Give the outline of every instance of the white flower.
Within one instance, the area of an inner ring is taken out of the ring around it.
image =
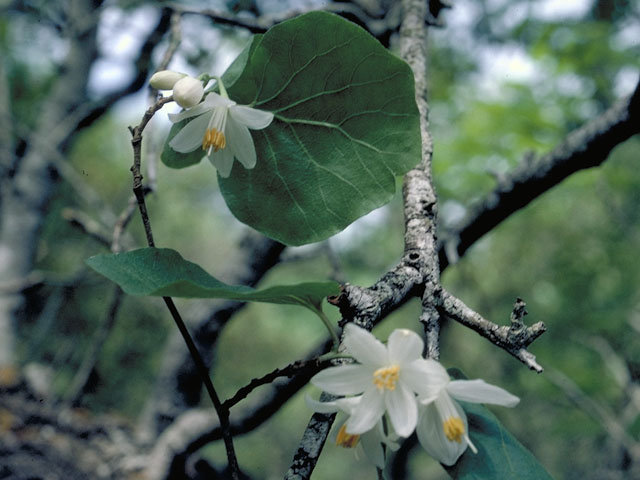
[[[188,118],[196,117],[182,128],[169,143],[170,148],[180,153],[188,153],[200,148],[204,149],[207,156],[222,177],[229,177],[235,156],[245,168],[250,169],[256,165],[256,154],[253,140],[248,129],[262,129],[268,126],[273,120],[273,113],[238,105],[229,99],[214,93],[209,93],[203,102],[178,114],[169,114],[171,122],[176,123]]]
[[[186,74],[181,73],[169,70],[163,70],[153,74],[149,82],[152,87],[159,90],[169,90],[173,89],[177,81],[187,76]]]
[[[349,434],[346,430],[346,423],[347,419],[342,419],[336,426],[338,430],[334,440],[337,445],[346,448],[352,448],[357,447],[362,450],[371,463],[380,469],[384,469],[385,463],[385,448],[396,450],[400,447],[396,442],[398,436],[391,433],[387,435],[384,431],[384,427],[381,418],[372,429],[361,434]],[[362,397],[357,397],[341,398],[333,401],[321,402],[314,400],[307,395],[305,399],[308,406],[313,410],[320,413],[331,413],[340,411],[350,415],[356,410]]]
[[[344,343],[347,353],[353,356],[359,363],[328,368],[315,375],[311,380],[313,384],[332,394],[341,396],[362,394],[362,399],[358,402],[346,424],[346,432],[350,434],[361,434],[372,429],[381,418],[386,410],[395,432],[404,437],[409,436],[415,429],[418,418],[417,400],[415,394],[430,394],[425,388],[428,381],[428,364],[422,357],[423,343],[420,337],[410,330],[398,329],[391,333],[386,347],[366,330],[349,323],[345,328]]]
[[[189,76],[186,76],[178,80],[173,87],[173,97],[176,102],[179,105],[184,108],[190,108],[196,106],[201,100],[204,94],[204,87],[202,81]]]
[[[429,392],[420,397],[420,416],[417,428],[417,436],[424,449],[433,457],[443,464],[449,466],[453,465],[469,446],[474,453],[478,452],[468,436],[468,424],[466,415],[461,407],[454,399],[474,403],[485,403],[513,407],[519,402],[519,398],[496,386],[488,384],[482,380],[451,380],[445,368],[433,360],[426,360],[429,364]]]

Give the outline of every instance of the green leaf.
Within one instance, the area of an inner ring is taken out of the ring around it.
[[[171,249],[151,248],[144,248],[124,253],[96,255],[85,261],[90,267],[119,285],[127,293],[133,295],[144,295],[195,298],[220,298],[233,300],[298,305],[317,311],[324,297],[339,294],[339,285],[335,282],[325,282],[303,283],[295,285],[270,287],[260,290],[245,286],[231,286],[217,280],[196,264],[183,259],[179,253]]]
[[[421,145],[418,110],[415,103],[413,75],[407,64],[390,53],[363,29],[337,16],[323,12],[312,12],[274,27],[261,37],[253,40],[246,67],[242,74],[228,90],[232,99],[275,113],[275,120],[268,129],[253,132],[259,162],[253,170],[246,170],[236,163],[230,178],[219,178],[221,191],[231,211],[236,217],[265,234],[284,243],[296,245],[322,240],[340,231],[359,217],[388,202],[395,192],[395,176],[402,175],[419,162]]]
[[[493,414],[483,405],[464,402],[460,402],[468,417],[469,433],[471,440],[478,450],[476,455],[468,448],[455,465],[445,468],[454,479],[463,480],[499,480],[511,478],[516,478],[520,480],[553,480],[545,469],[529,451],[512,435],[505,428]],[[450,374],[456,378],[465,378],[457,369],[449,369]]]
[[[227,88],[230,98],[238,103],[273,112],[275,116],[273,123],[264,130],[251,131],[258,157],[256,168],[247,171],[236,161],[229,178],[219,178],[221,191],[232,213],[240,220],[266,235],[290,245],[299,245],[322,240],[340,231],[361,216],[388,202],[395,193],[396,177],[404,174],[420,161],[421,141],[412,70],[406,63],[389,52],[362,28],[335,15],[324,12],[312,12],[275,26],[263,35],[254,37],[250,45],[226,75],[232,82]],[[193,163],[192,157],[176,162],[163,154],[164,162],[186,166]],[[173,152],[171,158],[179,156]]]

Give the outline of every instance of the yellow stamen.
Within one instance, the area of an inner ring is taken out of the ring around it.
[[[208,150],[212,149],[216,152],[220,150],[225,148],[226,144],[226,139],[224,133],[214,128],[210,129],[207,129],[205,133],[202,145],[203,150]]]
[[[346,425],[342,425],[339,430],[336,440],[336,445],[346,448],[353,448],[357,445],[359,441],[360,435],[355,434],[355,435],[350,434],[346,432]]]
[[[459,417],[450,417],[444,422],[443,427],[444,433],[448,440],[455,441],[460,444],[465,433],[465,429],[463,420]]]
[[[400,370],[399,366],[395,365],[394,366],[386,367],[381,368],[375,371],[373,375],[373,382],[376,387],[381,390],[387,389],[388,390],[395,390],[397,380],[398,380]]]

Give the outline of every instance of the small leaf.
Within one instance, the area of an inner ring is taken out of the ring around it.
[[[245,286],[231,286],[217,280],[196,264],[186,260],[177,252],[171,249],[151,248],[143,248],[125,253],[96,255],[85,260],[89,266],[117,284],[127,293],[133,295],[144,295],[195,298],[221,298],[233,300],[298,305],[308,308],[315,312],[325,297],[339,293],[339,285],[335,282],[323,282],[303,283],[294,285],[270,287],[260,290]]]
[[[493,414],[483,405],[464,402],[460,402],[468,417],[469,433],[471,440],[478,450],[476,455],[468,448],[455,465],[446,468],[451,477],[458,480],[498,480],[514,478],[521,480],[552,480],[551,476],[532,454],[512,435],[505,428]],[[458,369],[449,369],[449,373],[455,378],[464,379],[464,375]]]

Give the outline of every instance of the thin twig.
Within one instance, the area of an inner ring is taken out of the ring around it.
[[[134,160],[131,169],[133,177],[133,191],[136,198],[142,219],[147,242],[150,247],[154,247],[155,243],[153,237],[145,202],[145,194],[142,182],[143,178],[141,171],[141,156],[142,134],[146,126],[156,112],[166,104],[173,100],[173,96],[169,96],[158,99],[155,104],[148,108],[144,115],[140,124],[133,128],[129,127],[132,137],[131,142],[134,152]]]
[[[70,208],[64,208],[61,213],[62,218],[104,246],[109,247],[111,242],[103,226],[83,212]]]
[[[186,326],[171,297],[162,297],[187,346],[219,418],[231,474],[233,480],[239,480],[240,473],[229,425],[229,411],[223,408],[209,375],[208,370]],[[133,191],[137,200],[144,227],[145,233],[149,247],[154,247],[155,245],[145,202],[145,194],[142,182],[143,177],[140,171],[141,161],[142,132],[155,113],[167,103],[173,100],[173,96],[159,98],[145,113],[140,124],[130,129],[132,137],[131,142],[134,151],[133,162],[131,169],[133,177]]]
[[[459,299],[443,289],[441,293],[441,303],[439,307],[442,313],[477,332],[497,346],[505,350],[537,373],[541,373],[543,369],[537,362],[535,356],[526,349],[532,342],[547,330],[543,322],[538,322],[528,327],[523,323],[523,318],[527,313],[525,309],[526,303],[520,299],[516,300],[511,316],[511,326],[500,326],[486,319],[466,305]]]
[[[327,362],[322,362],[318,357],[310,360],[303,360],[297,361],[283,368],[278,368],[267,374],[261,377],[252,379],[249,384],[241,388],[230,398],[222,403],[222,407],[229,409],[248,396],[254,390],[260,386],[271,383],[276,379],[280,377],[291,377],[303,371],[314,374],[323,368]]]

